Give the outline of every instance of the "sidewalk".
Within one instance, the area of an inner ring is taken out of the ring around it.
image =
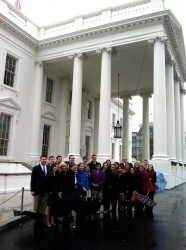
[[[19,190],[19,191],[4,193],[0,193],[0,230],[8,225],[8,224],[13,223],[21,218],[18,216],[14,217],[13,209],[14,210],[16,210],[21,211],[22,201],[22,189]],[[33,198],[31,195],[30,191],[24,190],[23,197],[23,210],[33,210]]]
[[[84,219],[74,216],[74,220],[66,223],[62,222],[60,225],[50,228],[40,225],[34,223],[34,220],[28,220],[23,222],[21,226],[17,225],[13,227],[7,227],[7,229],[0,232],[1,244],[1,250],[8,250],[12,249],[17,250],[48,250],[52,249],[59,250],[111,250],[115,249],[120,250],[186,250],[186,183],[167,191],[154,197],[157,204],[154,208],[154,216],[151,218],[142,217],[142,218],[117,214],[107,214],[93,215]],[[20,203],[18,199],[18,208]]]

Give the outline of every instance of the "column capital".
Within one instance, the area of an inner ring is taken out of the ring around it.
[[[175,75],[175,80],[179,82],[181,85],[182,80],[181,82],[181,78],[178,74],[176,77]]]
[[[112,47],[106,47],[102,48],[98,49],[97,48],[96,53],[100,54],[104,52],[102,51],[105,51],[109,53],[112,53],[113,49]]]
[[[79,53],[75,53],[73,54],[68,56],[68,59],[72,60],[72,59],[76,57],[81,58],[85,57],[84,56],[84,53],[82,52],[77,52]]]
[[[167,64],[171,66],[175,67],[176,63],[176,61],[172,58],[174,57],[170,57],[167,61],[166,64]]]
[[[140,93],[140,97],[144,98],[145,97],[151,98],[152,96],[153,95],[149,92],[142,92],[144,93]]]
[[[186,89],[182,89],[180,90],[181,94],[186,95]]]
[[[157,42],[159,41],[160,42],[166,43],[168,40],[167,36],[156,36],[158,37],[154,37],[148,40],[148,44],[149,43],[153,45]]]
[[[132,98],[130,94],[123,94],[119,97],[122,99],[127,98],[130,100],[132,100]]]
[[[35,61],[35,65],[41,67],[42,67],[46,66],[47,68],[47,64],[43,61]]]

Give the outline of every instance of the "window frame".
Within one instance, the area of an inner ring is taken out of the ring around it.
[[[42,141],[42,149],[41,147],[42,154],[44,154],[48,156],[49,156],[50,152],[51,140],[51,134],[52,126],[48,124],[44,123],[43,126]],[[44,135],[44,129],[46,125],[49,129],[48,144],[48,149],[47,153],[48,154],[44,153],[43,148],[44,143],[43,145]]]
[[[3,78],[3,80],[1,84],[0,85],[5,88],[9,89],[13,91],[19,92],[19,83],[18,85],[19,81],[21,68],[21,58],[19,56],[12,52],[8,50],[5,50],[4,53],[4,58],[3,63],[4,67],[2,72]],[[15,59],[16,61],[16,65],[15,69],[16,68],[14,76],[14,80],[13,87],[10,86],[4,83],[5,72],[6,68],[6,61],[7,55],[8,55]]]
[[[54,80],[52,78],[48,77],[46,79],[46,85],[45,98],[45,102],[48,104],[54,104]],[[52,89],[50,99],[51,97],[51,101],[47,100],[47,91],[48,93],[47,88],[48,84],[48,80],[52,82]]]
[[[11,115],[4,112],[1,112],[0,115],[0,119],[2,115],[5,115],[10,118],[8,131],[5,130],[4,132],[8,132],[8,138],[4,138],[7,136],[3,137],[1,137],[1,132],[0,135],[0,140],[2,139],[3,141],[7,141],[6,154],[0,154],[1,157],[7,157],[8,155],[9,146],[11,137],[11,131],[12,117]]]

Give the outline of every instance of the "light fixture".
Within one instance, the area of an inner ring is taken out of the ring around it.
[[[122,138],[121,134],[122,132],[122,126],[120,125],[119,118],[119,78],[120,74],[118,74],[118,119],[116,125],[115,127],[114,125],[114,138]]]

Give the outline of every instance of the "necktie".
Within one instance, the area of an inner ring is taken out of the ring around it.
[[[43,172],[46,177],[46,175],[45,166],[43,166]]]

